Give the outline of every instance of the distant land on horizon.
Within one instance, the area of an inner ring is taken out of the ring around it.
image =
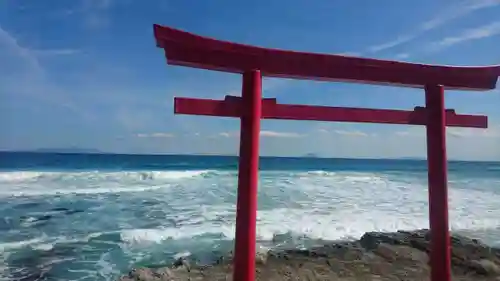
[[[149,154],[133,153],[121,153],[101,151],[102,150],[91,148],[79,148],[75,147],[73,148],[44,148],[21,150],[0,151],[1,152],[26,153],[56,153],[79,154],[98,154],[121,155],[133,155],[156,156],[206,156],[208,157],[213,156],[232,157],[236,157],[239,155],[219,154],[213,154],[209,153],[203,154],[185,154],[181,153],[157,154],[153,153]],[[332,157],[328,157],[322,156],[316,153],[308,153],[303,155],[297,156],[284,156],[262,155],[259,156],[263,157],[292,158],[322,158],[329,159],[327,158],[336,159],[369,159],[374,160],[378,159],[399,160],[426,160],[426,157],[404,157],[382,158],[364,158]]]
[[[308,153],[304,155],[301,157],[310,158],[320,158],[320,156],[318,154],[314,153]]]

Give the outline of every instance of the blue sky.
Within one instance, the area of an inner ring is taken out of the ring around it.
[[[155,47],[152,29],[154,23],[167,25],[210,37],[267,47],[327,53],[338,53],[415,62],[458,65],[483,65],[500,64],[500,0],[446,1],[335,1],[329,0],[307,1],[225,1],[152,0],[148,1],[116,0],[0,1],[0,119],[1,125],[0,150],[12,150],[77,146],[121,153],[182,153],[233,154],[237,153],[239,121],[235,119],[173,115],[173,96],[216,98],[240,92],[240,77],[236,75],[166,65],[162,50]],[[408,157],[425,155],[424,128],[408,126],[264,120],[262,124],[262,155],[299,155],[310,153],[334,157]],[[410,109],[425,102],[422,90],[389,87],[276,79],[264,79],[264,93],[265,97],[277,97],[279,102],[341,106]],[[488,92],[447,92],[446,108],[454,108],[460,113],[486,114],[490,116],[489,130],[465,129],[448,129],[448,157],[458,159],[500,160],[500,91]]]

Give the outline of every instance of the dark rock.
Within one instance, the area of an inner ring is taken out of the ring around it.
[[[268,252],[257,252],[256,255],[256,259],[255,257],[256,264],[266,264],[268,256]]]
[[[415,231],[400,231],[393,233],[370,232],[365,234],[359,241],[349,242],[339,242],[309,249],[292,249],[281,251],[257,252],[256,257],[256,280],[340,280],[345,281],[368,280],[399,280],[414,281],[429,280],[430,268],[429,264],[430,238],[429,230],[424,229]],[[500,250],[489,247],[477,240],[457,235],[453,235],[450,240],[452,257],[452,272],[454,281],[479,281],[500,280]],[[136,269],[120,280],[124,281],[197,280],[232,280],[232,253],[217,259],[212,266],[191,265],[184,257],[175,261],[173,266],[156,269]]]
[[[471,267],[474,268],[477,273],[485,275],[499,275],[500,273],[500,269],[499,265],[495,263],[490,260],[483,259],[481,260],[474,260],[470,262]]]
[[[50,215],[44,215],[42,216],[38,218],[37,217],[37,221],[45,221],[50,219],[54,216]]]
[[[191,267],[189,261],[184,257],[182,257],[178,259],[173,263],[173,266],[174,268],[183,267],[189,272]]]

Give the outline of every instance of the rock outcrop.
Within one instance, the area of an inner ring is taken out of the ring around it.
[[[416,231],[402,231],[391,233],[370,232],[365,234],[359,241],[331,243],[323,246],[305,250],[294,249],[282,251],[272,251],[258,254],[256,265],[256,280],[339,280],[343,281],[372,280],[393,280],[418,281],[429,280],[430,269],[428,256],[429,246],[429,230],[418,230]],[[465,280],[469,281],[480,280],[500,280],[500,249],[492,248],[476,240],[454,234],[451,238],[452,252],[452,268],[453,280]],[[232,280],[232,257],[228,256],[219,258],[212,266],[190,265],[188,261],[183,258],[176,261],[172,266],[156,269],[141,268],[133,270],[126,276],[121,277],[120,281],[137,281]]]

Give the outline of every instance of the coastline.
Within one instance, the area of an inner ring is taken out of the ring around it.
[[[429,280],[430,269],[428,257],[429,247],[429,231],[425,229],[412,231],[384,232],[367,232],[358,240],[333,242],[309,249],[293,249],[277,251],[271,250],[265,253],[257,253],[256,260],[256,280],[334,280],[345,281],[368,280],[401,280],[412,281]],[[452,275],[453,280],[467,281],[484,280],[500,280],[500,249],[491,247],[477,240],[452,233],[451,240],[452,249],[451,256]],[[181,258],[169,266],[157,268],[138,268],[121,277],[120,281],[206,280],[232,280],[232,261],[231,252],[217,260],[211,265],[205,266],[195,264],[191,265],[188,259]]]

